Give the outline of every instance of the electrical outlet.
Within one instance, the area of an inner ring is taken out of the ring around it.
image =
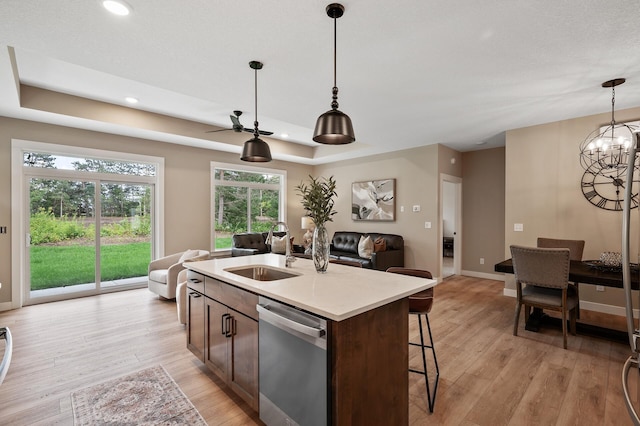
[[[604,286],[600,285],[596,285],[596,291],[603,292],[605,291]]]
[[[523,224],[519,223],[515,223],[514,226],[514,231],[519,232],[523,232]]]
[[[483,265],[484,265],[485,261],[485,260],[484,258],[480,258],[480,264]]]
[[[431,229],[431,222],[425,222],[425,229]]]
[[[400,212],[404,212],[404,206],[400,206]]]

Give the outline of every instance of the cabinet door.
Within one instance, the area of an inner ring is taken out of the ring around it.
[[[232,346],[230,349],[231,360],[229,381],[231,388],[253,407],[257,411],[259,402],[258,395],[259,389],[258,382],[259,378],[258,371],[258,322],[235,311],[230,311],[233,315],[233,338],[231,342]]]
[[[188,288],[187,309],[187,347],[197,358],[204,362],[205,342],[205,297],[201,294]]]
[[[232,319],[228,312],[227,307],[210,298],[206,298],[206,314],[207,332],[205,360],[205,364],[217,375],[223,380],[227,382],[228,360],[227,347],[229,343],[231,334],[231,325]]]

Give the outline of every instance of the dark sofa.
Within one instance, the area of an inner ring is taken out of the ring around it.
[[[330,258],[335,259],[360,262],[363,267],[384,271],[391,266],[404,267],[404,241],[402,236],[391,234],[339,231],[334,233],[330,249]],[[367,259],[359,256],[358,251],[358,244],[362,235],[370,236],[373,242],[380,237],[384,239],[386,243],[386,250],[372,253],[371,259]]]
[[[249,232],[251,233],[244,233],[234,234],[232,237],[232,257],[243,256],[267,253],[271,251],[270,246],[265,242],[269,232],[257,233]],[[274,237],[275,236],[281,237],[286,235],[286,232],[282,231],[273,232]]]

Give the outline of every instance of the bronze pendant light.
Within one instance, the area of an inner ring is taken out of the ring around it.
[[[338,90],[336,81],[337,39],[337,25],[336,20],[344,14],[344,7],[340,4],[334,3],[327,6],[326,11],[328,16],[334,19],[334,86],[332,90],[333,96],[331,106],[332,109],[321,115],[318,119],[315,127],[313,141],[324,144],[333,145],[347,144],[355,141],[355,137],[351,120],[348,115],[338,110]]]
[[[255,76],[254,80],[255,88],[254,104],[255,108],[254,137],[244,143],[244,145],[241,160],[249,162],[268,162],[272,160],[270,149],[268,144],[259,138],[259,134],[257,112],[257,70],[262,69],[263,65],[261,62],[255,61],[249,62],[250,68],[254,69]]]

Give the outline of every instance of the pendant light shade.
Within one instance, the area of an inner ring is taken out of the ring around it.
[[[249,64],[254,71],[255,94],[254,98],[255,104],[255,117],[253,138],[244,143],[243,150],[241,157],[241,161],[254,162],[268,162],[272,160],[272,158],[269,145],[264,141],[259,138],[259,125],[257,115],[257,70],[262,69],[263,65],[260,61],[251,61]]]
[[[334,3],[327,6],[326,11],[328,16],[334,20],[334,86],[332,90],[333,96],[331,105],[332,109],[321,115],[318,119],[315,127],[313,139],[315,142],[332,145],[338,145],[351,143],[355,141],[355,136],[351,120],[348,115],[338,110],[338,93],[336,73],[337,47],[337,25],[336,20],[344,14],[344,7],[340,4]]]
[[[313,140],[320,143],[333,145],[348,144],[355,141],[355,136],[350,117],[337,109],[328,111],[319,117],[316,124]]]
[[[241,160],[249,162],[268,162],[272,160],[271,154],[269,146],[266,142],[255,136],[250,140],[246,141],[244,144]]]

